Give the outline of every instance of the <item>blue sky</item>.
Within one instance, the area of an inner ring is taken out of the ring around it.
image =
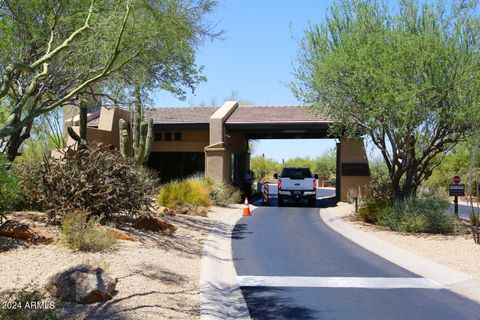
[[[292,105],[300,103],[293,95],[287,85],[292,79],[293,64],[299,47],[299,41],[310,22],[321,23],[326,15],[327,7],[331,5],[332,0],[304,0],[300,1],[288,0],[277,1],[271,0],[223,0],[210,20],[217,22],[217,30],[223,30],[223,40],[208,42],[199,48],[197,63],[204,66],[204,73],[208,81],[199,85],[194,95],[189,95],[186,101],[180,101],[167,92],[156,92],[153,97],[155,106],[210,105],[214,103],[218,106],[235,91],[240,99],[245,99],[260,105]],[[309,156],[313,158],[333,148],[335,144],[334,140],[262,140],[256,143],[254,155],[261,154],[279,160],[292,158],[298,156]]]

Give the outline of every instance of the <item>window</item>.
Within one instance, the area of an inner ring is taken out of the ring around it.
[[[154,139],[154,141],[161,141],[162,139],[162,132],[155,132]]]
[[[177,141],[181,141],[182,139],[182,133],[180,132],[175,132],[174,136],[174,140]]]
[[[172,133],[170,132],[165,132],[164,139],[164,141],[172,141]]]

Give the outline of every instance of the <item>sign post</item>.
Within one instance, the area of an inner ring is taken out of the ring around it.
[[[454,184],[449,186],[449,196],[453,196],[454,198],[454,212],[457,217],[458,217],[458,197],[460,196],[464,196],[465,190],[465,185],[461,184],[458,184],[462,181],[460,176],[454,176],[453,179]]]

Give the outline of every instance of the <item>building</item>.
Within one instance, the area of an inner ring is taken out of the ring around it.
[[[244,175],[249,166],[250,156],[247,143],[251,139],[287,139],[336,138],[328,135],[328,128],[333,122],[320,115],[313,115],[306,106],[264,106],[240,105],[235,101],[227,101],[221,108],[207,107],[167,108],[146,109],[145,118],[154,118],[154,140],[151,150],[148,166],[157,170],[163,181],[184,177],[201,172],[216,180],[241,186]],[[350,193],[363,192],[371,179],[363,140],[340,139],[337,145],[337,196],[345,201]],[[88,115],[87,140],[110,145],[114,148],[119,148],[119,119],[130,121],[130,114],[128,110],[104,107],[100,111]],[[74,129],[78,131],[78,120],[73,119]],[[72,145],[76,142],[69,137],[66,145]]]

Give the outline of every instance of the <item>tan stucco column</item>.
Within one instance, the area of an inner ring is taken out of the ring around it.
[[[206,159],[205,163],[206,169],[205,167],[206,176],[213,179],[218,182],[227,183],[231,182],[231,154],[229,150],[222,145],[224,144],[219,144],[216,146],[209,146],[205,148],[205,155]]]
[[[336,145],[338,149],[337,154],[339,158],[337,171],[339,171],[337,177],[340,179],[339,184],[340,190],[337,191],[340,197],[340,201],[347,201],[349,195],[354,196],[360,196],[365,194],[371,179],[369,168],[368,159],[363,141],[363,139],[340,139],[340,143]]]
[[[225,131],[225,122],[231,114],[235,111],[238,106],[238,102],[234,101],[228,101],[212,115],[209,121],[209,128],[210,132],[209,137],[209,145],[205,149],[205,172],[206,176],[211,178],[218,182],[228,183],[231,182],[231,152],[229,144],[226,142]]]

